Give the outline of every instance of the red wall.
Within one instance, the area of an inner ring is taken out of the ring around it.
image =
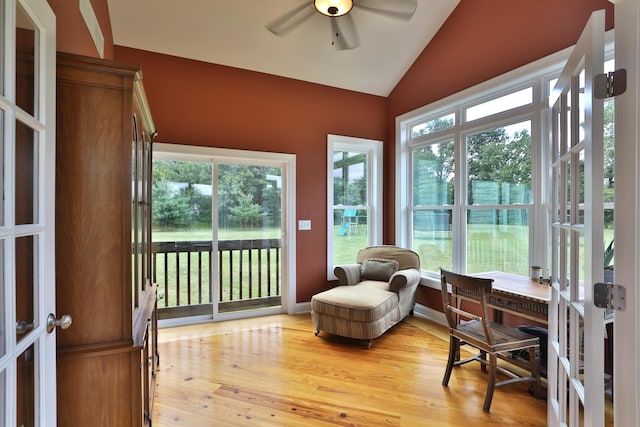
[[[159,130],[158,141],[193,145],[291,153],[297,156],[297,218],[312,219],[312,231],[297,232],[297,302],[307,302],[313,294],[330,286],[326,279],[326,140],[328,133],[381,140],[385,141],[384,243],[395,243],[395,117],[533,61],[575,43],[592,10],[607,8],[607,28],[613,27],[613,6],[607,0],[548,0],[526,1],[502,0],[462,0],[452,14],[395,88],[388,98],[373,96],[247,71],[127,48],[114,46],[108,14],[107,0],[91,0],[105,36],[105,58],[143,66],[145,87],[156,126]],[[58,50],[94,56],[97,52],[81,17],[77,1],[48,0],[58,17]],[[418,302],[436,309],[440,307],[439,293],[428,289],[419,289]]]
[[[296,154],[297,218],[312,220],[312,231],[297,231],[297,302],[308,302],[312,295],[329,287],[326,278],[326,207],[327,133],[381,140],[386,136],[386,98],[353,92],[275,76],[116,46],[115,55],[117,61],[142,65],[143,80],[154,122],[159,132],[156,141],[169,143]]]

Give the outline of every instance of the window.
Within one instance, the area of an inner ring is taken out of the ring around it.
[[[466,120],[471,121],[482,118],[519,107],[533,103],[533,87],[529,87],[524,89],[501,96],[468,108],[466,110]]]
[[[550,203],[546,191],[550,184],[548,150],[546,146],[548,97],[569,53],[563,51],[431,104],[397,117],[396,172],[396,244],[411,248],[420,254],[423,272],[426,277],[438,280],[440,267],[470,274],[491,271],[503,271],[527,276],[531,265],[547,266],[550,261],[548,251]],[[605,180],[605,244],[611,241],[613,170],[613,107],[609,101],[605,104]],[[613,55],[613,43],[608,44],[608,59]],[[610,60],[605,66],[606,70],[613,66]]]
[[[328,267],[327,276],[329,280],[334,280],[333,267],[338,264],[354,263],[357,251],[363,247],[382,243],[382,142],[334,135],[328,135],[328,220],[327,229]]]
[[[467,234],[466,243],[466,273],[476,273],[497,270],[527,275],[529,268],[529,219],[532,214],[532,195],[531,191],[532,173],[531,134],[531,119],[514,125],[496,127],[467,135],[464,141],[466,148],[466,179],[467,203],[462,205],[465,212]]]
[[[541,214],[534,206],[542,203],[542,185],[534,179],[539,179],[543,149],[541,140],[544,112],[547,107],[543,100],[543,85],[540,78],[537,87],[529,84],[525,87],[501,88],[493,98],[486,94],[446,106],[445,111],[407,120],[406,133],[400,148],[400,162],[406,161],[406,166],[400,164],[397,170],[406,170],[410,173],[400,175],[401,186],[408,195],[399,194],[400,203],[405,205],[410,216],[397,215],[400,219],[399,241],[403,246],[407,244],[421,255],[422,269],[435,278],[440,267],[471,273],[497,270],[527,275],[532,264],[540,264],[540,251],[534,253],[532,247],[541,248],[543,242],[533,239],[532,225]],[[533,94],[538,94],[538,102],[533,102]],[[467,116],[466,120],[455,119]]]
[[[419,145],[412,149],[413,176],[412,181],[413,200],[412,215],[412,247],[421,254],[422,269],[433,271],[440,267],[451,269],[452,241],[451,237],[454,197],[455,160],[454,156],[455,146],[453,139],[445,139],[444,141]]]

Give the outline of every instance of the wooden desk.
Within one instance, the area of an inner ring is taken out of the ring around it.
[[[502,313],[507,312],[520,317],[536,321],[546,325],[548,316],[548,305],[551,299],[550,287],[546,284],[541,284],[537,281],[526,277],[504,272],[495,271],[476,274],[471,274],[476,277],[490,278],[494,280],[491,294],[488,299],[489,306],[495,310],[496,321],[502,321]]]

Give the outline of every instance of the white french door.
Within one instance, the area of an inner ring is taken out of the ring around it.
[[[3,197],[0,213],[0,276],[3,282],[0,291],[0,423],[9,426],[33,426],[56,425],[56,352],[55,333],[47,333],[47,320],[49,313],[55,313],[54,203],[55,187],[55,17],[46,0],[0,0],[0,9],[2,32],[2,61],[0,65],[0,127],[2,134],[0,185]]]
[[[552,234],[551,268],[552,278],[552,299],[549,312],[548,421],[549,426],[601,426],[605,424],[604,356],[604,309],[594,306],[593,284],[603,281],[604,244],[603,239],[604,208],[603,201],[603,101],[594,98],[594,76],[604,71],[604,38],[605,18],[604,11],[596,11],[591,17],[572,53],[550,97],[552,129],[551,145],[552,171],[551,212]]]

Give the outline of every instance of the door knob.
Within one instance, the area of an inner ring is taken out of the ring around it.
[[[63,315],[60,319],[56,319],[54,314],[50,313],[47,319],[47,333],[51,333],[55,327],[60,327],[63,329],[67,329],[72,323],[72,317],[68,314]]]

